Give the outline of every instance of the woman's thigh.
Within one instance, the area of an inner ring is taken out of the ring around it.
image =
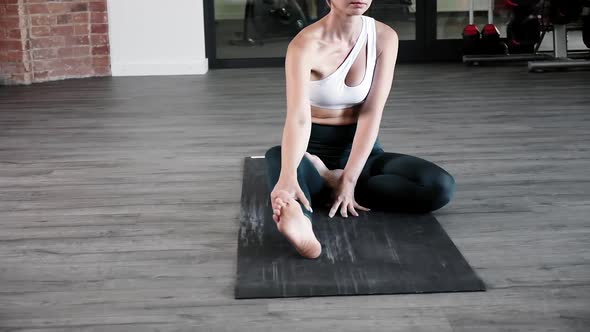
[[[409,212],[429,212],[440,208],[448,203],[454,194],[455,186],[454,178],[445,170],[434,163],[415,156],[390,152],[383,152],[369,156],[357,183],[355,196],[359,204],[372,208]]]

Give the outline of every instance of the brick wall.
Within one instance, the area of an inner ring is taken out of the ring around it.
[[[0,2],[12,2],[4,7],[6,11],[12,13],[18,8],[18,19],[20,23],[20,39],[23,57],[22,67],[26,71],[21,75],[17,70],[12,73],[1,70],[0,75],[4,76],[5,83],[25,83],[74,78],[110,75],[110,68],[107,11],[106,13],[106,0],[0,0]],[[19,47],[17,40],[6,40],[10,56],[5,56],[6,60],[11,60],[20,56],[15,49]],[[5,23],[0,19],[0,34],[5,25],[14,25],[13,19],[7,19]],[[15,64],[7,62],[5,68],[15,70]],[[9,33],[14,30],[11,37],[19,37],[15,29],[6,29]]]
[[[23,0],[0,0],[0,84],[7,83],[29,83],[31,80],[30,68],[26,54],[25,47],[23,40],[23,35],[26,34],[26,27],[23,14],[24,8],[22,4]]]

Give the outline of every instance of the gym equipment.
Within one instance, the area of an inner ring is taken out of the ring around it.
[[[554,24],[561,25],[567,24],[573,21],[579,17],[582,10],[582,0],[563,0],[559,1],[551,1],[549,5],[549,17],[550,21]]]
[[[510,8],[515,15],[520,16],[526,15],[531,12],[535,10],[533,9],[538,5],[540,1],[544,1],[542,0],[505,0],[505,7]]]
[[[260,45],[267,41],[274,39],[280,39],[291,38],[296,35],[299,31],[309,24],[309,20],[299,4],[296,0],[247,0],[245,7],[245,11],[243,23],[243,27],[240,40],[233,40],[229,42],[233,45],[244,46]],[[250,26],[254,28],[253,35],[251,35]]]
[[[339,219],[338,215],[331,219],[327,216],[329,208],[314,206],[313,227],[316,235],[322,244],[322,254],[317,260],[303,259],[277,229],[272,217],[266,180],[266,164],[263,156],[245,157],[241,199],[240,227],[238,239],[237,279],[235,286],[235,297],[239,299],[248,298],[343,295],[485,291],[485,285],[473,270],[436,219],[430,214],[399,214],[377,211],[359,212],[360,216]]]
[[[474,23],[474,0],[470,0],[469,5],[469,23],[463,30],[462,37],[463,35],[463,54],[468,55],[478,54],[481,53],[481,34],[478,28]]]
[[[538,16],[532,13],[521,16],[513,15],[507,26],[507,43],[510,54],[525,53],[534,53],[535,45],[539,44],[541,40],[541,35],[542,25]]]
[[[494,55],[499,54],[508,54],[508,48],[506,44],[501,40],[499,31],[493,23],[494,4],[494,0],[489,0],[488,17],[488,22],[482,30],[481,35],[481,53],[484,54]]]
[[[587,52],[580,54],[572,52],[568,53],[567,38],[568,24],[577,20],[582,13],[582,2],[578,0],[549,1],[549,20],[555,19],[556,22],[551,21],[553,33],[553,55],[542,61],[532,61],[528,62],[528,69],[532,72],[541,72],[551,69],[580,68],[590,68],[590,61],[585,59],[589,57],[590,54]]]
[[[505,0],[505,7],[509,8],[512,12],[511,18],[507,26],[507,44],[510,54],[534,53],[535,47],[540,41],[542,25],[538,15],[538,6],[541,0]]]
[[[582,59],[574,59],[573,56],[568,54],[567,43],[567,27],[564,23],[559,25],[554,25],[553,30],[553,39],[554,49],[553,56],[541,61],[528,61],[528,68],[530,72],[541,72],[547,69],[574,68],[590,68],[590,61]]]
[[[544,35],[544,28],[539,17],[539,6],[543,3],[538,0],[506,0],[505,6],[512,10],[510,20],[507,26],[507,34],[506,43],[508,47],[508,54],[490,55],[463,55],[463,63],[470,65],[477,65],[487,62],[501,62],[524,61],[541,60],[550,59],[551,55],[537,52]]]

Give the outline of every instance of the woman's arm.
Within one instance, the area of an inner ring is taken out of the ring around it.
[[[287,113],[282,139],[281,160],[281,172],[280,177],[297,178],[297,168],[307,148],[311,130],[311,113],[309,99],[309,84],[311,67],[310,58],[306,54],[304,46],[306,42],[303,38],[295,38],[290,43],[287,50],[285,65],[286,87]]]
[[[383,111],[385,104],[391,89],[397,57],[399,41],[397,33],[392,28],[384,24],[380,24],[385,28],[378,34],[384,34],[376,39],[382,42],[383,47],[376,60],[374,76],[372,85],[368,95],[365,101],[361,106],[355,135],[350,155],[342,175],[342,180],[351,183],[356,183],[377,138]]]

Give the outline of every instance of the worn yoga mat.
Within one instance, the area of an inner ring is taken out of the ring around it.
[[[310,260],[300,257],[283,235],[279,233],[273,220],[266,180],[266,165],[263,157],[245,157],[241,201],[240,226],[238,241],[238,261],[235,297],[239,299],[250,298],[295,297],[349,295],[482,291],[486,288],[433,215],[427,214],[420,215],[402,214],[372,210],[368,212],[359,211],[360,216],[345,218],[338,215],[331,219],[327,216],[329,208],[314,206],[313,225],[314,231],[322,245],[322,254],[317,260]]]

